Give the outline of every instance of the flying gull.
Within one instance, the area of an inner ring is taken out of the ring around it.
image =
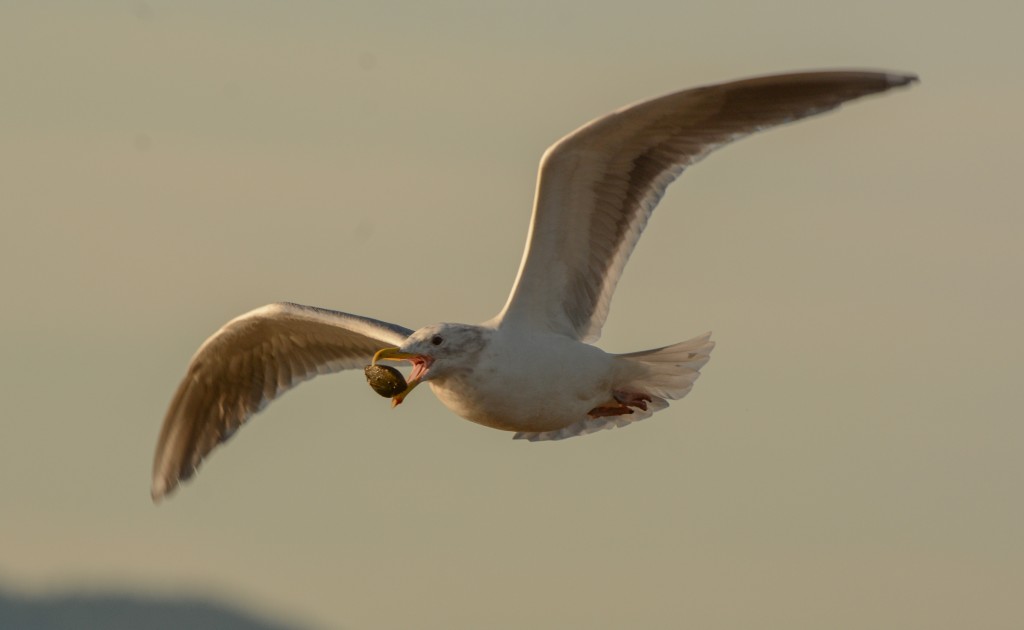
[[[845,102],[916,82],[914,75],[859,71],[824,71],[767,76],[689,89],[631,105],[588,123],[552,145],[542,157],[528,238],[518,275],[504,308],[492,319],[479,325],[440,323],[415,330],[357,315],[291,303],[273,303],[239,316],[222,327],[197,350],[171,402],[159,436],[154,462],[152,496],[157,501],[194,474],[204,457],[271,401],[309,378],[387,360],[411,362],[410,380],[391,398],[397,406],[418,384],[426,381],[443,404],[463,418],[531,440],[555,440],[626,425],[648,417],[689,392],[714,347],[709,333],[675,345],[627,354],[609,354],[590,344],[599,338],[617,282],[651,214],[669,184],[688,167],[720,147],[755,132],[835,109]]]

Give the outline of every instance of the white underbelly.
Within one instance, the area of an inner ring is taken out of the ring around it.
[[[563,337],[537,339],[528,345],[521,342],[506,347],[494,342],[483,355],[472,373],[429,382],[437,398],[457,415],[482,425],[509,431],[541,432],[557,430],[587,417],[587,412],[610,401],[614,378],[615,358],[594,347],[581,344]]]

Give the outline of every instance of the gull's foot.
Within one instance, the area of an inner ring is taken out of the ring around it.
[[[644,411],[647,411],[647,403],[652,402],[652,397],[648,394],[632,392],[618,391],[613,391],[614,398],[620,403],[625,406],[638,408]]]
[[[632,414],[634,410],[623,405],[616,405],[614,406],[602,406],[596,407],[588,412],[588,416],[592,419],[595,419],[601,417]]]
[[[596,407],[588,412],[588,416],[592,419],[609,416],[626,415],[634,413],[633,407],[643,411],[647,411],[647,405],[652,399],[650,395],[641,393],[620,391],[613,391],[613,397],[618,404],[606,405]]]

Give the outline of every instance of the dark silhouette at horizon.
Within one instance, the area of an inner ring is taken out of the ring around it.
[[[20,594],[0,589],[0,628],[15,630],[136,630],[143,628],[150,630],[180,630],[186,628],[193,630],[312,630],[307,626],[267,619],[232,605],[197,597],[165,597],[113,592],[93,592],[72,591],[37,596]]]

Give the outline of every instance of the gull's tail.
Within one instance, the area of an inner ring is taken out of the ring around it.
[[[621,358],[634,363],[640,368],[638,376],[620,385],[620,389],[649,395],[667,405],[664,399],[673,400],[680,399],[688,393],[699,376],[700,369],[709,361],[711,352],[715,344],[710,340],[711,332],[684,342],[665,347],[626,354],[616,355]]]

